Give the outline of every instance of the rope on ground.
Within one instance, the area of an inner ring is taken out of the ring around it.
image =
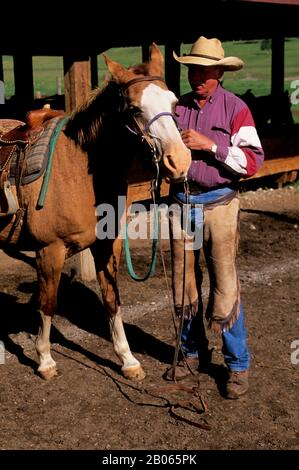
[[[135,385],[127,379],[117,377],[109,371],[107,367],[97,365],[96,367],[91,366],[82,361],[72,357],[56,349],[51,350],[88,368],[94,370],[111,379],[125,398],[133,404],[140,406],[150,406],[154,407],[167,408],[169,415],[176,419],[204,430],[211,430],[212,428],[203,417],[201,421],[190,419],[177,412],[178,409],[186,410],[190,413],[194,413],[202,415],[209,409],[201,393],[200,392],[199,383],[190,387],[183,384],[176,383],[160,387],[144,387]],[[156,403],[146,403],[137,401],[133,398],[124,390],[122,386],[125,386],[141,394],[145,394],[159,400],[163,400],[164,404]],[[183,392],[191,395],[191,399],[178,400],[169,399],[168,397],[160,395],[160,393],[169,393],[171,392]]]

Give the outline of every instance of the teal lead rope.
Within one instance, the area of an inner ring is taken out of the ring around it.
[[[48,163],[45,174],[44,176],[42,185],[37,204],[37,208],[40,209],[44,207],[45,200],[48,188],[49,180],[51,172],[53,160],[54,151],[57,140],[60,133],[62,129],[68,120],[70,118],[66,117],[65,117],[58,123],[53,133],[49,146],[49,158]]]
[[[152,242],[152,255],[151,264],[149,270],[146,275],[142,277],[138,276],[135,272],[132,262],[130,251],[128,235],[128,223],[126,223],[125,230],[124,246],[125,256],[128,272],[130,276],[133,280],[141,282],[146,280],[154,274],[157,258],[157,253],[159,238],[159,212],[157,208],[155,208],[154,221],[154,226]]]

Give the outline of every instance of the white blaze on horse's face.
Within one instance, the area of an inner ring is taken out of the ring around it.
[[[154,84],[149,84],[142,93],[140,106],[143,114],[144,119],[148,122],[160,113],[163,112],[173,113],[177,102],[177,99],[173,92],[164,89]],[[156,142],[160,152],[162,152],[162,147],[161,142],[167,142],[171,140],[179,142],[181,139],[177,128],[171,116],[167,115],[168,116],[161,116],[150,125],[149,133],[153,137],[157,139]]]
[[[190,151],[183,142],[174,120],[170,115],[162,115],[151,123],[148,131],[149,135],[153,138],[160,154],[161,154],[163,163],[165,167],[167,177],[172,180],[179,180],[184,179],[191,163],[191,156]],[[147,123],[161,113],[174,113],[177,98],[172,91],[163,89],[157,85],[151,83],[143,90],[140,101],[140,107],[143,117]]]

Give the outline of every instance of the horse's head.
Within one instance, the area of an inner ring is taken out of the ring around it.
[[[128,126],[133,126],[133,132],[139,133],[149,144],[153,150],[154,157],[163,163],[165,176],[170,180],[175,181],[184,179],[186,175],[191,162],[191,155],[190,151],[183,142],[176,124],[174,110],[177,100],[176,96],[167,87],[162,77],[164,58],[154,42],[151,47],[149,62],[127,69],[120,64],[112,60],[104,54],[107,67],[113,78],[118,84],[125,101],[126,109],[130,110],[131,121]]]

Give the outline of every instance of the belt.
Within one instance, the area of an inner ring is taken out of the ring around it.
[[[189,194],[192,195],[198,195],[212,190],[219,189],[219,187],[210,187],[212,188],[206,187],[204,188],[197,183],[193,181],[189,181],[188,184]],[[174,183],[171,188],[173,193],[181,192],[185,192],[185,187],[184,183]]]
[[[189,193],[192,195],[198,195],[200,194],[211,190],[215,188],[205,188],[201,187],[198,183],[190,181],[189,183],[188,181],[188,185]]]
[[[238,191],[234,190],[232,192],[227,194],[220,197],[214,201],[207,202],[203,204],[205,210],[207,209],[211,209],[219,205],[225,205],[231,202],[231,200],[235,198],[237,196],[237,192]],[[178,200],[174,194],[172,197],[174,201],[178,203],[182,206],[186,203],[182,202],[179,198]],[[189,203],[190,208],[194,208],[198,207],[198,204]]]
[[[236,190],[236,185],[232,184],[227,184],[222,186],[208,187],[203,187],[198,183],[194,181],[188,181],[188,187],[190,196],[191,195],[200,195],[200,194],[219,189],[223,187],[226,187],[231,189]],[[173,183],[171,187],[171,192],[174,193],[181,192],[185,192],[185,187],[184,183]]]

